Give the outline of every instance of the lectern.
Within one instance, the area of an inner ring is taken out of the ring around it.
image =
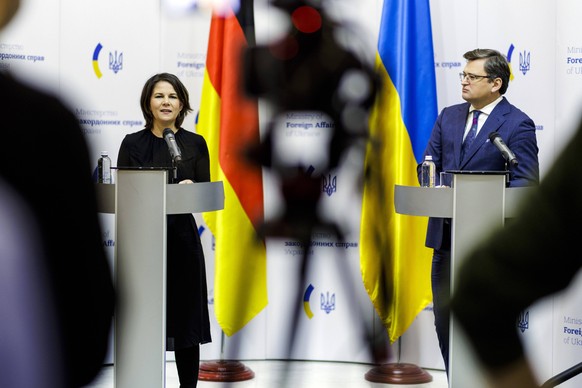
[[[167,184],[169,171],[165,169],[147,168],[132,169],[117,169],[116,184],[97,184],[100,212],[115,214],[115,257],[114,276],[118,299],[114,322],[114,379],[116,388],[165,388],[165,356],[166,266],[166,214],[195,213],[218,210],[224,208],[224,192],[222,182],[209,182],[189,184]]]
[[[504,225],[505,219],[515,216],[517,204],[531,188],[506,188],[506,172],[457,171],[453,175],[453,188],[441,187],[436,188],[395,186],[395,208],[397,213],[418,216],[451,218],[452,237],[451,244],[451,292],[454,292],[455,275],[463,259],[473,246],[490,228]],[[449,388],[485,388],[484,379],[468,346],[460,330],[455,330],[455,319],[451,319],[449,361]]]

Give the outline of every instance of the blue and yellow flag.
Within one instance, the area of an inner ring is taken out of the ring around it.
[[[384,0],[376,58],[376,68],[382,79],[383,86],[371,114],[370,121],[371,140],[366,153],[366,180],[363,193],[360,246],[361,268],[364,285],[376,310],[387,330],[391,343],[395,342],[407,329],[419,313],[432,299],[430,276],[432,251],[424,246],[428,218],[396,214],[394,203],[394,185],[418,186],[416,167],[421,158],[437,114],[436,84],[429,0]]]

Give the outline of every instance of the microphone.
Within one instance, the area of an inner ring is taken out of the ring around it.
[[[181,162],[182,159],[181,152],[177,144],[173,131],[169,128],[165,128],[163,131],[163,137],[165,140],[168,146],[173,162],[176,163]]]
[[[518,161],[515,155],[503,141],[499,134],[496,132],[491,132],[489,136],[490,141],[497,147],[502,154],[505,159],[513,166],[518,166]]]

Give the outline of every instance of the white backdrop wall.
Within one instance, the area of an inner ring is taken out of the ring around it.
[[[95,165],[100,150],[108,150],[115,166],[120,142],[125,135],[143,128],[139,98],[144,81],[156,72],[165,71],[177,74],[188,87],[194,112],[185,122],[185,128],[195,131],[194,119],[199,105],[210,17],[209,12],[169,13],[160,0],[24,0],[16,20],[0,34],[0,69],[10,70],[25,80],[59,94],[77,115],[87,136]],[[464,67],[463,53],[477,47],[494,47],[509,56],[514,76],[505,97],[532,117],[538,128],[541,170],[544,175],[575,129],[579,119],[582,99],[582,30],[578,28],[582,5],[578,0],[430,0],[431,7],[439,108],[461,101],[458,74]],[[361,284],[357,247],[345,248],[336,246],[337,238],[324,231],[313,238],[320,244],[312,249],[312,262],[305,284],[297,284],[298,251],[287,247],[284,240],[267,241],[269,306],[237,334],[224,339],[212,313],[213,343],[202,346],[202,358],[274,359],[285,358],[371,362],[363,332],[372,327],[375,340],[388,346],[385,333]],[[582,347],[579,338],[564,333],[564,328],[580,329],[582,325],[581,283],[577,282],[566,294],[546,299],[530,308],[523,338],[542,380],[582,360]],[[328,177],[337,183],[334,190],[321,201],[324,212],[345,226],[348,243],[358,244],[359,202],[358,190],[353,184],[361,154],[356,156]],[[416,363],[427,368],[443,368],[433,329],[431,306],[427,306],[401,340],[400,361]],[[335,17],[358,26],[357,41],[366,42],[360,49],[373,58],[383,0],[337,0],[333,2]],[[256,29],[259,42],[264,42],[277,33],[279,22],[268,0],[257,0]],[[213,312],[213,241],[200,216],[196,214],[207,257],[210,308]],[[265,173],[266,216],[276,211],[278,199],[273,178]],[[113,261],[114,232],[112,216],[103,215],[104,243]],[[299,325],[290,355],[287,346],[290,323],[297,312]],[[40,125],[52,127],[40,117],[30,117]],[[298,295],[300,300],[308,296],[307,303],[297,305]],[[559,263],[559,258],[547,258],[550,264]],[[387,361],[396,361],[396,352],[392,352]]]

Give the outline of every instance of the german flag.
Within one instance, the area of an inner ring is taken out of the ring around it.
[[[264,241],[258,239],[256,229],[264,220],[262,172],[260,166],[249,163],[243,155],[247,149],[260,143],[257,99],[246,96],[243,89],[243,57],[244,50],[255,45],[254,30],[253,1],[243,1],[238,11],[212,15],[197,132],[205,137],[209,147],[212,181],[223,181],[225,192],[225,205],[223,210],[203,214],[203,218],[215,237],[215,267],[214,294],[216,318],[224,333],[229,336],[237,332],[267,306],[266,248]]]

